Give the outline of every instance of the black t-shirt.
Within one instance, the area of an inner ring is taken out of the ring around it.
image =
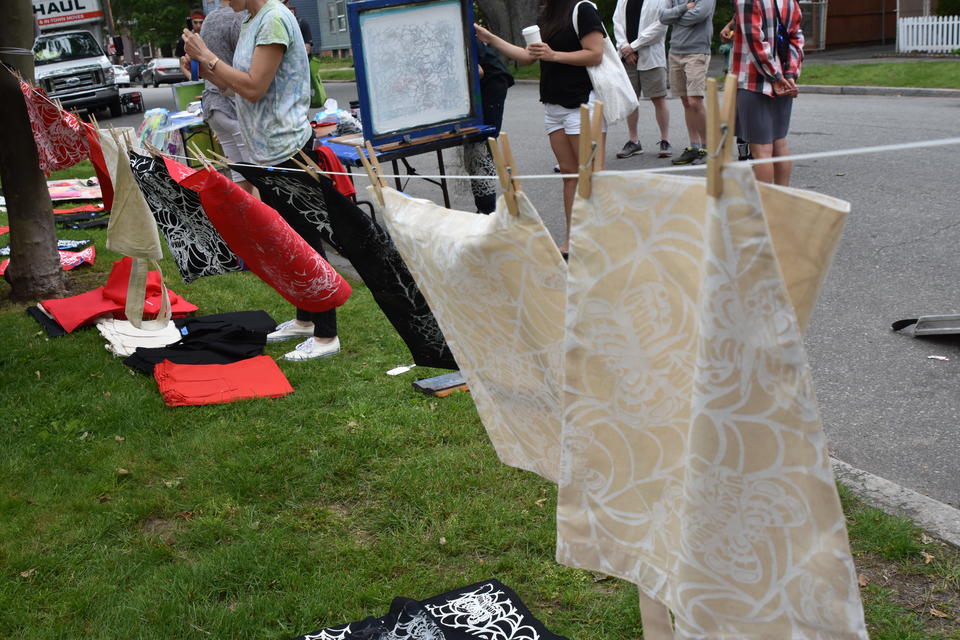
[[[555,62],[541,61],[540,102],[554,104],[569,108],[576,108],[588,102],[592,86],[586,67]],[[571,3],[569,9],[571,16],[570,23],[546,41],[552,50],[567,52],[582,50],[580,38],[596,31],[604,32],[600,15],[594,7],[587,3],[580,4],[578,15],[579,38],[572,24],[572,9],[575,3]]]

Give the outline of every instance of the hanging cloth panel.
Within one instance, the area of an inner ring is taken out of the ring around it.
[[[94,168],[98,183],[101,189],[102,205],[99,210],[111,211],[113,204],[113,184],[109,168],[100,143],[100,134],[92,125],[85,125],[84,129],[89,150],[89,157]],[[55,213],[71,213],[81,211],[94,211],[99,209],[89,209],[77,207],[71,209],[55,210]]]
[[[31,87],[21,80],[19,84],[24,98],[39,158],[40,169],[48,176],[55,171],[66,169],[87,158],[89,154],[87,136],[83,125],[77,116],[61,109],[48,99],[42,91]]]
[[[427,200],[415,199],[384,187],[384,217],[395,243],[432,309],[469,386],[482,421],[501,461],[509,465],[528,470],[556,482],[558,473],[563,344],[563,316],[565,289],[565,264],[550,235],[526,196],[518,192],[519,216],[509,215],[502,197],[495,212],[489,216],[445,209]]]
[[[309,311],[318,312],[326,311],[341,305],[348,299],[352,291],[350,286],[319,253],[308,245],[275,210],[244,191],[233,182],[215,171],[208,170],[194,171],[168,158],[166,162],[169,173],[180,185],[198,192],[204,209],[213,225],[249,269],[296,307]]]
[[[779,256],[769,230],[751,168],[728,164],[724,170],[723,197],[706,198],[703,181],[641,173],[596,173],[591,198],[575,202],[568,292],[562,474],[558,504],[558,559],[561,563],[623,577],[673,610],[677,638],[791,638],[867,640],[856,578],[797,318],[808,315],[830,258],[816,262],[801,248]],[[763,196],[780,225],[793,227],[820,254],[835,244],[848,204],[795,190]],[[788,208],[804,196],[809,202],[793,211]]]
[[[322,176],[319,182],[303,172],[273,170],[245,165],[231,165],[232,169],[240,173],[256,187],[265,201],[270,202],[297,233],[312,247],[318,247],[321,240],[331,246],[351,263],[388,319],[406,344],[418,366],[453,369],[457,366],[434,316],[389,235],[328,179]]]
[[[199,197],[194,191],[182,187],[171,178],[164,164],[160,159],[131,152],[130,161],[133,175],[166,240],[172,256],[185,283],[189,283],[202,276],[216,275],[243,270],[239,260],[210,222],[202,208]]]

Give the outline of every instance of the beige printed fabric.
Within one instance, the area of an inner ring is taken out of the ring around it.
[[[470,389],[482,421],[500,459],[508,465],[528,470],[555,482],[558,476],[565,291],[566,267],[547,229],[524,194],[518,194],[519,216],[509,214],[501,197],[496,211],[488,216],[446,209],[426,200],[415,199],[385,187],[383,216],[394,241],[433,312]]]
[[[684,639],[867,639],[858,587],[801,336],[848,211],[848,203],[797,190],[764,187],[762,197],[749,167],[727,165],[722,198],[706,198],[703,180],[636,172],[595,174],[591,199],[577,199],[573,214],[571,255],[567,288],[565,382],[561,474],[559,485],[557,560],[564,564],[620,576],[672,609],[676,637]]]

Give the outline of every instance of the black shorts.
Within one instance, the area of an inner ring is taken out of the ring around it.
[[[776,140],[787,137],[794,99],[789,97],[772,97],[745,89],[738,89],[737,96],[737,136],[750,143],[761,144],[769,144]]]

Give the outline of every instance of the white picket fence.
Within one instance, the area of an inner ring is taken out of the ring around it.
[[[897,48],[898,52],[918,52],[947,53],[960,49],[960,16],[924,16],[902,18],[898,18]]]

